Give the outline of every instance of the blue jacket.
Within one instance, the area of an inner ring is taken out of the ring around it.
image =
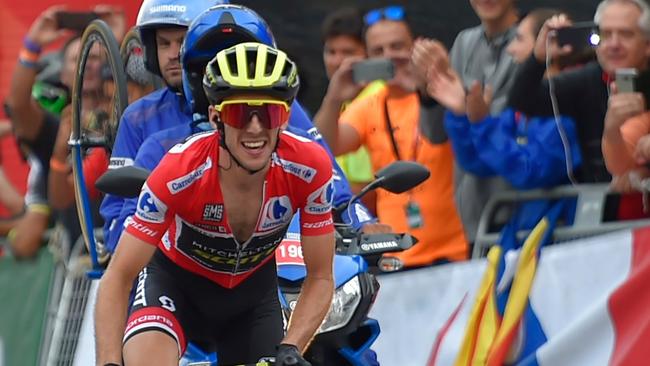
[[[139,159],[138,166],[153,170],[167,150],[192,134],[202,130],[202,126],[192,123],[191,112],[182,97],[166,88],[150,94],[128,106],[121,119],[110,162],[109,168],[133,165],[135,160]],[[334,165],[334,207],[349,201],[352,195],[349,185],[328,147],[299,103],[293,102],[289,125],[293,132],[316,141],[326,149]],[[105,221],[104,230],[104,240],[108,249],[113,252],[122,231],[125,219],[135,213],[135,204],[131,203],[125,206],[125,198],[107,195],[101,204],[100,212]],[[354,202],[354,210],[347,210],[354,212],[354,217],[345,217],[344,219],[358,229],[364,224],[377,221],[360,202]]]
[[[445,118],[445,127],[451,141],[455,159],[464,169],[473,174],[484,177],[498,175],[507,180],[514,187],[521,190],[551,187],[568,183],[565,153],[563,144],[554,117],[543,117],[527,118],[509,109],[496,116],[490,116],[478,123],[471,123],[466,116],[459,116],[447,111]],[[553,203],[547,200],[529,201],[517,208],[511,220],[512,224],[521,229],[532,228]],[[567,138],[572,172],[582,164],[582,158],[574,120],[568,117],[561,117],[560,122]],[[568,224],[573,221],[575,202],[565,205],[564,218]]]
[[[540,117],[527,119],[511,110],[507,110],[496,116],[491,116],[478,123],[470,123],[467,116],[457,116],[448,111],[445,117],[445,127],[451,141],[455,159],[467,171],[479,176],[501,175],[514,187],[521,190],[550,187],[567,183],[566,162],[563,144],[554,118]],[[566,135],[571,159],[571,169],[574,170],[581,165],[582,161],[575,123],[570,117],[561,117],[560,121]]]

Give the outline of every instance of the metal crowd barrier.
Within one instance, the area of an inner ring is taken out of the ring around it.
[[[525,191],[506,191],[493,194],[488,201],[481,215],[472,254],[472,258],[484,257],[490,247],[498,242],[500,232],[491,232],[491,224],[499,209],[505,205],[520,204],[529,201],[550,199],[571,198],[577,198],[575,218],[572,225],[557,227],[553,234],[553,242],[560,242],[590,236],[598,235],[614,231],[646,226],[650,226],[650,219],[623,221],[603,222],[603,216],[607,195],[612,194],[607,183],[599,183],[595,184],[585,184],[561,186],[551,189],[541,189]],[[522,230],[517,233],[517,238],[524,239],[532,230]]]
[[[53,366],[73,366],[78,344],[80,332],[92,282],[86,274],[92,267],[83,239],[80,236],[74,244],[70,252],[69,259],[63,261],[61,275],[62,288],[58,291],[53,291],[54,296],[50,300],[52,305],[49,310],[47,329],[48,338],[43,340],[42,347],[42,356],[40,365]]]

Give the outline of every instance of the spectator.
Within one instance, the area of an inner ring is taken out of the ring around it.
[[[564,115],[571,117],[576,121],[579,142],[584,163],[576,173],[577,182],[608,182],[612,179],[605,166],[601,144],[605,126],[609,126],[608,132],[615,131],[615,126],[619,125],[629,116],[640,113],[643,109],[642,99],[636,94],[614,94],[608,104],[610,85],[617,69],[626,68],[647,69],[650,53],[650,7],[642,0],[602,0],[598,6],[594,18],[600,30],[600,42],[596,49],[598,61],[589,63],[582,68],[563,73],[552,79],[557,110]],[[515,108],[529,115],[553,116],[553,106],[549,91],[549,81],[542,79],[545,69],[545,62],[547,55],[546,43],[550,33],[551,45],[548,51],[551,58],[571,52],[570,46],[559,48],[553,38],[552,30],[570,26],[570,22],[566,16],[560,15],[548,20],[543,27],[537,39],[533,55],[522,65],[510,95],[510,104]],[[605,218],[630,218],[641,214],[641,201],[639,196],[622,196],[619,204],[606,208]],[[625,99],[626,102],[619,103],[615,101]],[[630,115],[626,110],[635,109]]]
[[[485,93],[478,83],[474,83],[466,95],[462,82],[453,69],[443,72],[432,70],[428,87],[429,94],[448,108],[445,121],[446,130],[450,137],[456,158],[462,168],[479,177],[499,175],[517,189],[547,188],[568,182],[573,170],[581,164],[581,158],[574,121],[570,118],[561,117],[557,122],[553,117],[531,118],[509,109],[496,116],[489,116],[490,92]],[[517,37],[513,39],[507,49],[514,59],[524,61],[532,53],[536,36],[544,21],[559,12],[553,10],[541,9],[532,12],[522,20],[517,29]],[[529,229],[537,225],[537,220],[545,214],[550,207],[550,200],[528,201],[517,207],[508,221],[518,229]],[[570,223],[574,214],[575,202],[565,205],[565,222]]]
[[[365,37],[368,56],[390,58],[395,66],[395,77],[387,83],[387,87],[365,98],[353,101],[343,113],[337,123],[322,123],[318,126],[336,153],[347,153],[365,145],[370,155],[374,170],[378,170],[396,160],[413,160],[423,164],[431,170],[432,177],[408,193],[396,195],[381,190],[377,195],[377,211],[380,221],[392,226],[398,232],[408,231],[419,239],[419,243],[407,251],[391,256],[396,267],[404,266],[413,267],[429,265],[435,262],[466,259],[467,248],[461,224],[453,202],[452,175],[453,158],[450,145],[444,133],[441,118],[432,118],[431,102],[424,98],[422,103],[416,88],[422,82],[412,72],[410,61],[414,42],[411,30],[405,19],[405,13],[401,7],[393,6],[371,11],[365,17],[367,27]],[[352,83],[349,76],[340,80]]]
[[[594,20],[599,25],[601,40],[596,50],[598,62],[591,62],[583,68],[563,73],[553,79],[558,110],[563,114],[573,117],[577,123],[578,133],[585,163],[576,176],[580,182],[604,182],[610,180],[610,176],[606,170],[603,159],[601,145],[609,95],[609,84],[613,79],[616,68],[636,68],[641,71],[646,68],[650,51],[650,10],[644,0],[604,0],[598,6]],[[546,48],[546,39],[550,30],[566,27],[572,23],[565,16],[559,15],[546,22],[537,40],[534,53],[523,65],[519,73],[510,98],[512,106],[530,115],[554,115],[548,88],[548,81],[542,79],[545,70]],[[570,49],[553,46],[549,49],[552,57],[568,53]],[[637,100],[636,107],[638,111],[642,111],[640,100],[636,94]],[[635,93],[630,96],[619,96],[614,99],[635,97]],[[617,110],[611,110],[609,115],[614,118]]]
[[[645,182],[650,175],[650,116],[650,112],[644,112],[646,105],[645,97],[640,93],[620,93],[614,85],[611,89],[608,111],[605,121],[605,127],[602,142],[603,154],[608,171],[613,175],[611,186],[613,190],[622,193],[631,193],[639,191],[646,195],[649,188]],[[644,197],[644,212],[648,214],[649,210]]]
[[[128,53],[126,65],[128,101],[130,103],[153,91],[153,80],[144,65],[144,56],[141,48],[132,46],[132,52]],[[51,206],[56,209],[65,209],[74,204],[74,188],[72,172],[65,170],[54,170],[49,176],[48,188]],[[100,200],[100,195],[93,183],[107,170],[109,162],[108,152],[103,148],[91,148],[84,159],[83,166],[84,177],[86,181],[86,188],[91,200]],[[68,140],[71,132],[71,117],[68,110],[61,119],[53,154],[53,158],[63,162],[69,160]],[[113,95],[113,81],[111,76],[104,81],[104,95]]]
[[[471,5],[481,22],[478,26],[461,31],[457,37],[450,52],[450,60],[452,67],[459,75],[465,87],[469,89],[476,82],[485,85],[489,85],[493,94],[490,110],[491,114],[497,114],[505,108],[507,99],[507,94],[513,82],[515,66],[512,56],[505,51],[509,43],[515,38],[518,15],[514,0],[497,0],[488,2],[476,0],[470,0]],[[455,175],[455,199],[469,241],[473,243],[482,210],[492,193],[508,189],[509,185],[502,179],[498,177],[478,177],[465,171],[456,164]]]
[[[322,28],[322,36],[324,41],[323,56],[327,76],[330,81],[327,92],[319,109],[314,117],[314,124],[327,124],[338,119],[341,112],[351,100],[370,94],[383,87],[383,81],[374,82],[366,87],[348,82],[343,83],[338,80],[342,77],[351,77],[350,68],[353,62],[366,58],[365,43],[363,37],[363,17],[357,8],[342,8],[332,13],[324,20]],[[354,194],[359,193],[364,186],[374,179],[373,173],[367,150],[363,146],[354,152],[338,156],[336,160],[346,176]],[[375,192],[370,192],[363,197],[363,201],[372,213],[376,212],[376,197]]]
[[[565,147],[554,118],[528,118],[524,115],[510,110],[505,111],[496,116],[489,116],[491,96],[488,89],[485,93],[479,83],[474,83],[466,95],[462,82],[453,69],[445,72],[432,72],[428,88],[430,95],[450,110],[446,114],[445,126],[452,142],[456,159],[464,170],[481,177],[497,175],[504,177],[510,184],[519,189],[528,189],[554,186],[568,181],[567,167],[567,159],[571,160],[571,170],[580,163],[580,154],[577,141],[574,122],[569,118],[561,118],[563,133],[567,136],[569,144]],[[507,51],[516,60],[524,61],[532,53],[536,36],[544,21],[560,11],[541,9],[530,13],[518,26],[517,35],[507,47]],[[565,148],[571,149],[565,153]]]
[[[611,93],[602,142],[603,154],[608,171],[615,177],[620,177],[632,171],[644,168],[650,159],[650,112],[644,112],[646,108],[646,102],[642,93],[619,93],[614,85],[611,89]]]
[[[59,28],[56,22],[56,13],[65,9],[65,6],[53,6],[41,13],[30,27],[13,76],[9,96],[6,101],[7,114],[10,118],[17,138],[26,148],[29,155],[31,179],[29,193],[26,198],[27,214],[22,218],[12,241],[14,252],[17,256],[33,256],[39,248],[43,232],[47,226],[49,211],[47,204],[47,183],[50,170],[70,170],[68,162],[52,159],[52,152],[59,125],[59,117],[51,104],[45,105],[41,99],[32,97],[39,66],[37,62],[41,51],[51,43],[66,36],[68,32]],[[88,58],[83,88],[82,114],[102,103],[100,74],[101,58],[97,53]],[[73,35],[68,38],[60,52],[62,59],[60,74],[60,84],[68,90],[72,90],[77,60],[81,46],[79,36]],[[72,209],[58,214],[73,239],[79,231],[76,214]],[[111,7],[97,9],[102,14]],[[23,236],[29,239],[25,245],[22,240]]]

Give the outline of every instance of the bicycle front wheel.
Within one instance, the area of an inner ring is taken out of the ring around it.
[[[108,256],[102,249],[98,250],[98,241],[94,233],[93,214],[88,184],[95,185],[86,179],[90,174],[84,171],[84,160],[93,149],[102,149],[94,152],[104,153],[105,165],[93,168],[106,170],[119,120],[128,103],[126,77],[117,42],[112,32],[106,23],[101,20],[94,20],[85,30],[81,38],[81,46],[72,93],[72,129],[70,141],[72,152],[75,199],[83,238],[91,255],[94,275],[100,276],[102,259],[107,260]]]

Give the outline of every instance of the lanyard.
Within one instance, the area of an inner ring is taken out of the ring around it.
[[[388,98],[386,98],[384,102],[384,111],[387,130],[388,134],[389,134],[394,154],[397,160],[402,160],[396,140],[393,131],[394,131],[388,111],[388,104],[387,102]],[[417,161],[417,153],[419,142],[419,136],[418,125],[416,122],[414,143],[413,150],[413,161]]]

